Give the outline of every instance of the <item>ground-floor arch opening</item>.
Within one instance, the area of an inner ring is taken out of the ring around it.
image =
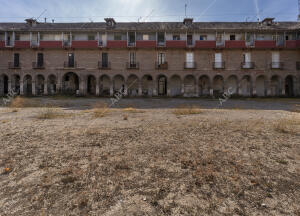
[[[127,80],[128,96],[138,96],[139,84],[139,80],[137,76],[135,75],[130,75]]]
[[[36,78],[36,82],[35,87],[36,91],[36,95],[39,95],[40,96],[44,94],[44,85],[45,81],[44,76],[40,75],[37,75]]]
[[[90,74],[87,78],[87,93],[90,95],[96,95],[96,80],[95,76],[91,75]]]
[[[116,75],[113,79],[113,88],[114,94],[118,92],[124,93],[125,89],[125,81],[124,77],[120,75]]]
[[[20,76],[18,75],[13,75],[11,81],[11,88],[13,92],[19,95],[20,93]]]
[[[32,79],[31,75],[26,75],[23,79],[23,91],[24,95],[28,96],[32,95]]]
[[[55,95],[57,90],[57,79],[55,75],[50,75],[48,76],[47,85],[47,90],[49,95]]]
[[[233,75],[232,75],[228,77],[226,81],[225,88],[225,90],[228,94],[233,95],[237,95],[238,93],[238,80],[237,76]]]
[[[210,95],[210,80],[208,76],[204,75],[200,77],[199,80],[199,92],[200,96],[206,96]]]
[[[3,73],[0,77],[0,94],[1,96],[9,94],[8,93],[8,76],[4,74]]]
[[[266,96],[266,78],[264,76],[260,76],[256,78],[256,94],[257,96],[262,97]]]
[[[142,95],[145,96],[152,96],[153,94],[153,79],[151,75],[144,75],[142,78],[141,82],[142,88]]]
[[[79,78],[77,74],[73,72],[68,72],[63,76],[62,91],[65,94],[69,94],[73,95],[78,93],[79,91]]]
[[[161,96],[166,96],[167,94],[167,77],[164,75],[160,75],[160,77],[159,75],[157,79],[158,91],[158,95]]]
[[[110,91],[111,81],[109,77],[110,76],[104,75],[103,74],[100,78],[100,95],[103,96],[108,96],[110,95]]]
[[[194,76],[192,75],[187,75],[186,77],[185,75],[184,82],[184,96],[188,97],[192,97],[195,96],[196,92],[196,80]]]
[[[169,83],[170,89],[170,96],[174,97],[179,96],[181,96],[182,92],[181,91],[182,83],[181,85],[181,80],[180,76],[176,75],[173,75],[170,79]]]
[[[281,89],[280,85],[281,87],[281,81],[279,76],[275,75],[276,76],[272,76],[271,79],[270,86],[271,96],[280,96]]]
[[[251,77],[248,75],[247,75],[243,77],[239,84],[239,86],[241,90],[241,95],[244,96],[248,97],[251,96],[252,92],[252,86]]]
[[[291,97],[295,96],[294,91],[294,77],[290,75],[286,77],[285,80],[285,94],[286,96]]]
[[[218,96],[219,97],[223,95],[224,91],[224,80],[222,76],[218,75],[214,77],[213,82],[213,92],[214,96]]]

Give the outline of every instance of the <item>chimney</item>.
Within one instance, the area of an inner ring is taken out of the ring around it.
[[[54,21],[56,20],[52,19],[52,23],[56,22]]]
[[[270,26],[272,25],[275,18],[265,18],[261,23],[265,25]]]
[[[105,20],[107,26],[110,27],[114,27],[116,24],[115,20],[112,18],[107,18],[103,19]]]
[[[36,24],[38,24],[37,20],[33,18],[28,18],[30,19],[25,19],[26,23],[32,27],[36,26]]]
[[[44,21],[45,19],[45,23],[47,23],[47,18],[45,16]]]
[[[190,26],[193,22],[193,18],[185,18],[183,22],[184,24],[188,26],[189,24]]]

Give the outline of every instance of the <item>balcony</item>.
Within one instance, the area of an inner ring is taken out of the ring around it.
[[[260,41],[255,41],[255,48],[259,48],[266,49],[274,48],[278,47],[276,45],[276,41],[272,40],[258,40]]]
[[[212,49],[216,48],[216,41],[201,40],[201,42],[199,39],[197,42],[196,40],[195,48],[199,48],[202,49],[200,48],[207,49]]]
[[[72,41],[72,43],[71,47],[74,48],[98,48],[98,41],[96,40],[92,40],[88,41]]]
[[[77,68],[77,62],[76,61],[72,62],[65,61],[64,64],[64,68]]]
[[[18,62],[8,62],[8,68],[11,69],[20,69],[21,67],[21,63],[20,62],[16,63]]]
[[[137,62],[127,62],[126,67],[128,69],[139,69],[139,63]]]
[[[225,69],[225,62],[213,62],[213,69]]]
[[[184,62],[184,69],[196,69],[196,62]]]
[[[138,40],[140,41],[136,41],[136,47],[139,48],[155,48],[156,46],[156,41],[152,40],[146,40],[142,41],[144,40]]]
[[[32,48],[36,48],[39,47],[39,42],[37,41],[31,41],[31,46]]]
[[[246,44],[245,41],[241,40],[235,40],[229,41],[230,40],[226,41],[225,42],[225,48],[238,49],[246,48]]]
[[[167,41],[166,42],[166,47],[169,48],[186,48],[186,41],[184,40],[169,40]]]
[[[33,62],[32,63],[32,68],[35,69],[45,69],[44,64],[45,63]]]
[[[158,47],[165,47],[166,46],[166,42],[164,41],[158,41],[157,44]]]
[[[125,40],[108,40],[107,43],[107,48],[127,48],[127,41]]]
[[[71,42],[69,41],[63,41],[63,47],[69,48],[70,46],[71,48]]]
[[[128,47],[135,47],[136,46],[136,42],[128,42],[127,46],[128,44]]]
[[[0,48],[4,48],[5,46],[5,41],[0,41]]]
[[[270,68],[273,69],[283,69],[284,64],[282,63],[284,62],[273,62],[270,64]]]
[[[254,62],[242,62],[241,64],[241,68],[244,69],[254,69],[255,67],[255,66]]]
[[[16,48],[30,48],[30,41],[15,41],[14,46]]]
[[[216,41],[216,47],[220,47],[221,48],[225,47],[225,41],[221,40],[222,41]]]
[[[104,70],[110,70],[111,69],[111,65],[110,62],[106,62],[98,61],[98,68]]]
[[[159,70],[167,70],[168,68],[168,62],[161,63],[157,62],[155,64],[155,68]]]
[[[246,47],[254,47],[255,43],[254,41],[245,41]]]
[[[39,47],[42,48],[47,48],[45,49],[50,48],[62,48],[62,41],[40,41],[40,43]]]

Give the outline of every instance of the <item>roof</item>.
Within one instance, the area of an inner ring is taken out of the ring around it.
[[[147,22],[143,23],[133,22],[121,22],[117,23],[113,28],[107,26],[105,22],[87,22],[85,23],[38,23],[32,26],[26,23],[0,23],[0,31],[200,31],[214,31],[218,30],[227,31],[235,30],[244,31],[255,31],[259,30],[266,31],[287,31],[300,30],[300,22],[275,22],[270,26],[264,25],[260,22],[194,22],[190,25],[185,25],[181,22]]]

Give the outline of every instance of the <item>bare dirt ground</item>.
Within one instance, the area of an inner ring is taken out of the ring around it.
[[[25,99],[35,103],[34,107],[10,108],[4,107],[0,108],[0,215],[129,215],[300,215],[300,99],[268,99],[230,100],[224,104],[224,109],[218,109],[218,100],[194,99],[123,99],[113,108],[105,108],[104,104],[110,104],[109,99],[81,98],[71,99],[61,98]]]

